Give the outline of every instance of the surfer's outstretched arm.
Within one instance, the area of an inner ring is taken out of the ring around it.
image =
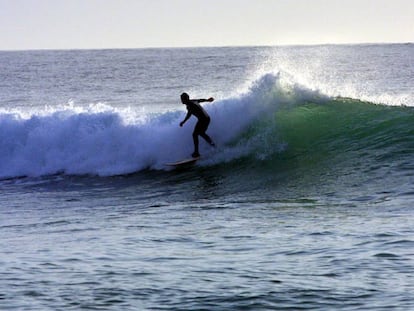
[[[195,101],[199,103],[206,102],[211,102],[215,100],[213,99],[215,98],[211,97],[207,99],[192,99],[192,101]]]

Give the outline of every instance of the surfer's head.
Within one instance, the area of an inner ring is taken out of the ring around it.
[[[181,100],[183,104],[187,103],[190,99],[190,98],[188,94],[184,92],[184,93],[181,94]]]

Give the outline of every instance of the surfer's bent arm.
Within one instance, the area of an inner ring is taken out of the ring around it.
[[[180,127],[182,127],[184,124],[191,116],[192,115],[191,112],[187,112],[187,114],[184,120],[180,123]]]

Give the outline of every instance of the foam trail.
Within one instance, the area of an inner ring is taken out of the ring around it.
[[[26,175],[35,176],[64,172],[70,174],[88,174],[109,175],[129,173],[153,166],[167,156],[166,150],[175,151],[186,148],[172,124],[177,117],[171,114],[149,120],[145,123],[131,124],[126,124],[119,113],[111,111],[104,112],[80,113],[73,111],[60,111],[44,116],[35,116],[25,119],[16,114],[2,114],[0,118],[0,178]]]

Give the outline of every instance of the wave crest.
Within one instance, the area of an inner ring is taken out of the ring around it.
[[[5,178],[21,176],[37,176],[59,173],[74,174],[113,175],[126,174],[146,169],[165,169],[164,163],[187,157],[192,151],[193,146],[191,133],[196,120],[192,117],[182,129],[178,125],[186,113],[184,108],[160,114],[147,113],[142,107],[121,110],[106,106],[76,107],[72,104],[59,110],[40,111],[29,114],[25,111],[6,112],[0,113],[0,177]],[[308,148],[310,140],[314,141],[313,145],[326,141],[326,137],[330,137],[328,143],[338,147],[340,143],[334,143],[337,137],[353,136],[351,127],[367,130],[362,123],[372,118],[378,122],[387,115],[387,109],[394,109],[397,118],[402,108],[392,107],[372,108],[379,106],[353,101],[351,106],[343,99],[331,98],[316,90],[312,90],[290,81],[281,73],[267,73],[255,80],[246,91],[230,98],[218,100],[204,106],[213,119],[208,132],[220,146],[216,152],[200,140],[201,153],[206,155],[205,165],[227,162],[237,158],[252,155],[256,158],[263,159],[286,150],[296,150]],[[349,144],[358,144],[355,139]],[[367,117],[361,120],[361,113]]]

